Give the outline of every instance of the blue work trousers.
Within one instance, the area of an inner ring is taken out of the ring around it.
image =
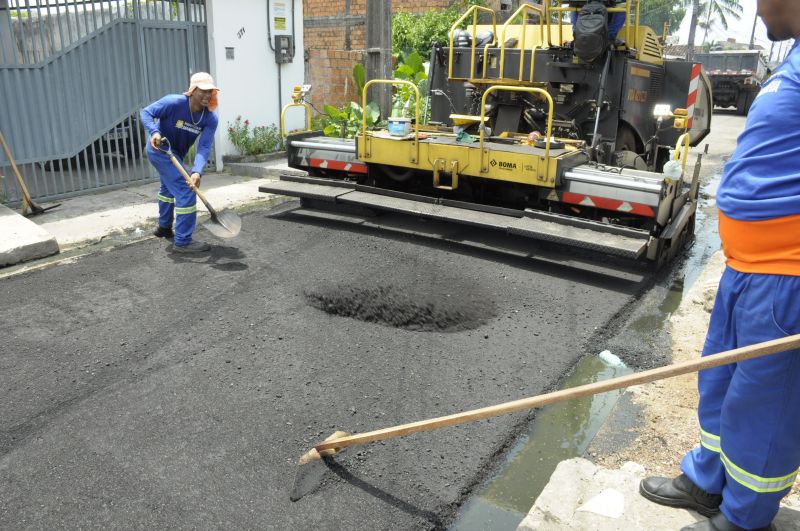
[[[708,492],[723,495],[721,510],[731,522],[746,529],[765,527],[772,521],[778,511],[780,499],[787,494],[794,481],[800,461],[800,351],[794,350],[701,371],[699,377],[700,404],[698,409],[701,445],[688,453],[683,460],[681,469],[696,485]],[[800,333],[800,277],[792,276],[741,273],[727,267],[721,279],[702,356]]]
[[[160,174],[159,207],[159,226],[166,228],[172,227],[174,218],[174,245],[183,246],[190,244],[196,224],[196,195],[189,187],[181,173],[172,163],[167,155],[153,151],[148,145],[147,154],[148,159]]]

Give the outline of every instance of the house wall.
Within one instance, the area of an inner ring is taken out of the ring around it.
[[[249,120],[253,126],[279,125],[282,106],[291,101],[291,93],[294,86],[304,84],[304,55],[303,0],[236,0],[235,4],[229,0],[207,0],[210,69],[221,91],[219,95],[219,125],[215,139],[218,169],[222,167],[222,155],[237,153],[227,137],[228,126],[239,116]],[[296,52],[293,61],[279,66],[275,61],[275,55],[271,48],[276,34],[290,35],[294,34]],[[298,110],[287,113],[287,129],[301,128],[304,123],[303,112]],[[275,18],[285,18],[285,29],[275,27]],[[226,58],[226,48],[233,48],[234,59]],[[270,23],[268,28],[268,3]]]
[[[339,106],[358,98],[352,80],[352,68],[355,63],[363,63],[366,45],[366,0],[304,0],[304,19],[306,62],[306,82],[312,85],[311,102],[321,110],[324,103]],[[450,4],[450,0],[391,0],[392,12],[403,12],[422,13],[432,9],[442,9]]]

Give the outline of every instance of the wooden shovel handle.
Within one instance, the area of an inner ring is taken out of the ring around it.
[[[22,192],[24,200],[31,208],[34,204],[25,184],[23,179],[9,148],[1,131],[0,134],[0,142],[8,159],[10,162]]]
[[[208,210],[212,217],[217,218],[217,211],[212,207],[204,195],[193,183],[190,176],[176,156],[170,151],[164,151],[169,157],[172,163],[181,173],[189,187],[201,200]]]
[[[700,358],[607,380],[487,407],[353,435],[321,443],[313,446],[318,452],[388,439],[484,419],[520,410],[536,408],[549,404],[592,395],[634,385],[645,383],[772,354],[800,348],[800,334],[798,334],[739,348]]]

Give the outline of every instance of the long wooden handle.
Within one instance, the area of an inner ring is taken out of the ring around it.
[[[34,204],[25,184],[23,179],[9,148],[1,131],[0,132],[0,143],[1,143],[5,153],[10,162],[23,194],[23,199],[31,208]]]
[[[800,348],[800,334],[730,350],[697,359],[674,364],[616,378],[478,409],[348,436],[321,443],[313,446],[318,452],[381,440],[388,439],[484,419],[520,410],[536,408],[549,404],[592,395],[621,388],[667,378],[719,366],[738,362],[784,351]]]
[[[215,218],[217,217],[217,212],[210,204],[202,192],[192,183],[190,175],[188,173],[176,156],[169,150],[167,153],[172,163],[180,172],[191,190],[196,193],[197,197],[201,199],[201,200],[208,210],[211,215]]]

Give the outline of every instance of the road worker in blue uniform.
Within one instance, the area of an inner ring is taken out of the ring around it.
[[[625,13],[621,12],[614,12],[608,14],[608,32],[610,41],[614,44],[617,40],[617,37],[620,31],[624,26],[627,20]],[[571,14],[571,23],[573,28],[575,27],[579,15],[579,11],[573,11]],[[613,3],[608,7],[617,7],[615,3]]]
[[[800,104],[800,48],[796,43],[782,65],[773,72],[753,103],[731,160],[726,164],[717,196],[720,235],[727,265],[720,282],[704,348],[703,356],[800,333]],[[682,474],[675,479],[650,477],[640,483],[641,495],[663,505],[693,509],[710,518],[687,527],[683,530],[705,530],[776,529],[772,523],[782,500],[794,483],[800,461],[800,352],[794,350],[699,372],[699,401],[700,445],[685,455],[681,465]],[[800,0],[758,0],[758,11],[773,41],[800,37]]]
[[[187,184],[179,170],[171,163],[170,158],[159,150],[163,138],[167,138],[178,160],[183,160],[191,147],[197,142],[196,154],[191,171],[191,178],[194,185],[199,187],[203,170],[209,157],[218,121],[217,115],[213,112],[216,108],[218,90],[210,73],[198,72],[191,77],[189,89],[182,94],[167,95],[142,110],[141,117],[149,136],[149,142],[146,150],[148,159],[160,175],[161,186],[158,197],[159,203],[159,222],[154,234],[159,237],[174,238],[172,249],[176,252],[204,252],[210,249],[209,244],[191,239],[196,223],[196,195]],[[173,218],[175,229],[173,233]]]

